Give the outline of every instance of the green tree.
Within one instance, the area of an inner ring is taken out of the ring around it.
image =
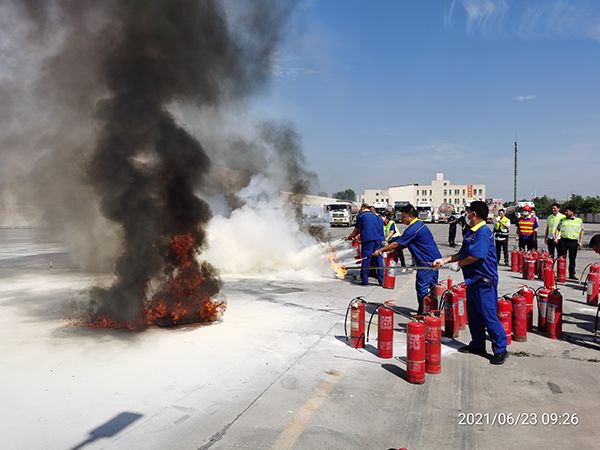
[[[356,200],[356,195],[354,190],[350,189],[346,189],[346,190],[334,193],[332,197],[339,200],[343,200],[353,202]]]
[[[545,195],[543,196],[534,198],[533,200],[537,214],[551,214],[551,205],[558,201],[554,198],[549,198]]]

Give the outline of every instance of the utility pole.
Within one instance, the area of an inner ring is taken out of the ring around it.
[[[517,153],[518,151],[517,142],[515,139],[514,148],[514,198],[515,206],[517,203]]]

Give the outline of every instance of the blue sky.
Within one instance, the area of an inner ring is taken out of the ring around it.
[[[358,192],[409,183],[429,184],[439,171],[454,184],[486,184],[488,197],[513,199],[513,167],[515,134],[519,145],[518,198],[530,198],[533,193],[563,199],[569,194],[600,195],[600,1],[513,0],[307,0],[300,3],[277,58],[274,77],[268,89],[254,101],[256,114],[292,120],[302,137],[307,160],[319,176],[321,190],[329,193],[350,188]]]

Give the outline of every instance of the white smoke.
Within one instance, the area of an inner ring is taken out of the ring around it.
[[[220,214],[213,217],[208,227],[208,250],[202,253],[201,258],[208,261],[218,268],[223,276],[240,277],[272,278],[293,280],[304,279],[331,278],[332,272],[326,257],[329,248],[300,230],[298,223],[294,219],[292,211],[288,210],[275,185],[268,179],[261,175],[254,175],[248,185],[236,195],[245,202],[244,206],[233,211],[229,217]]]

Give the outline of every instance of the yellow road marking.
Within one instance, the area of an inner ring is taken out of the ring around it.
[[[296,441],[307,426],[310,420],[324,402],[335,386],[342,377],[342,373],[333,369],[324,381],[321,382],[310,399],[302,407],[281,434],[273,446],[271,450],[288,450],[292,448]]]

